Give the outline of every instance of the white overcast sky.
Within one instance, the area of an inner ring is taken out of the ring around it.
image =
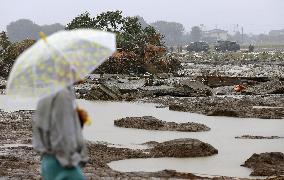
[[[140,15],[148,22],[153,22],[159,20],[173,21],[182,23],[188,31],[192,26],[196,25],[205,24],[205,29],[219,28],[231,31],[237,30],[237,23],[239,29],[243,26],[245,33],[266,33],[272,29],[284,29],[284,0],[44,0],[1,0],[0,7],[0,30],[6,30],[6,25],[13,21],[23,18],[30,19],[40,25],[45,24],[60,23],[64,25],[72,20],[75,16],[88,10],[94,16],[104,11],[111,10],[122,10],[125,15]]]

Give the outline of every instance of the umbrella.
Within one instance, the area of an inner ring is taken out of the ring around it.
[[[48,37],[43,38],[36,43],[24,52],[17,58],[9,76],[7,84],[7,94],[12,95],[28,97],[43,97],[56,92],[65,87],[70,85],[83,78],[95,69],[116,51],[115,35],[112,33],[95,30],[85,29],[78,29],[80,30],[64,31],[58,32]]]

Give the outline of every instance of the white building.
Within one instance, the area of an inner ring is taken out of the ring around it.
[[[223,30],[219,29],[212,29],[214,30],[204,31],[203,37],[209,39],[213,39],[217,41],[218,40],[228,40],[229,36],[228,31]]]

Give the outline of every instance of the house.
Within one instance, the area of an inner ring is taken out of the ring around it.
[[[203,37],[206,39],[210,39],[215,41],[222,40],[228,40],[229,36],[228,31],[223,30],[219,29],[212,29],[214,30],[204,31]]]

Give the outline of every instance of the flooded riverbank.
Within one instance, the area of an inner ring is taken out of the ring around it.
[[[254,153],[271,152],[284,152],[284,139],[262,139],[258,140],[244,139],[235,139],[236,136],[241,136],[246,134],[264,136],[275,136],[284,137],[283,129],[284,125],[284,120],[241,118],[206,116],[192,113],[171,111],[167,108],[156,108],[154,104],[146,104],[122,102],[93,102],[82,100],[78,100],[78,104],[89,112],[93,119],[92,125],[84,130],[85,138],[92,141],[101,141],[110,143],[117,147],[144,148],[141,144],[150,141],[155,141],[160,142],[180,138],[195,138],[212,145],[218,150],[218,154],[213,156],[200,158],[185,158],[181,159],[173,158],[141,159],[138,160],[134,159],[120,161],[109,163],[110,167],[119,171],[157,171],[165,169],[173,169],[178,171],[205,174],[238,177],[248,177],[252,170],[239,166]],[[121,128],[114,126],[113,121],[120,118],[132,116],[153,116],[164,121],[180,122],[192,122],[201,123],[211,128],[209,132],[183,132],[155,131]],[[22,108],[33,109],[34,107],[30,101],[26,104],[20,102],[21,107],[12,104],[9,108],[5,96],[0,96],[1,101],[0,108],[8,108],[13,109]]]

